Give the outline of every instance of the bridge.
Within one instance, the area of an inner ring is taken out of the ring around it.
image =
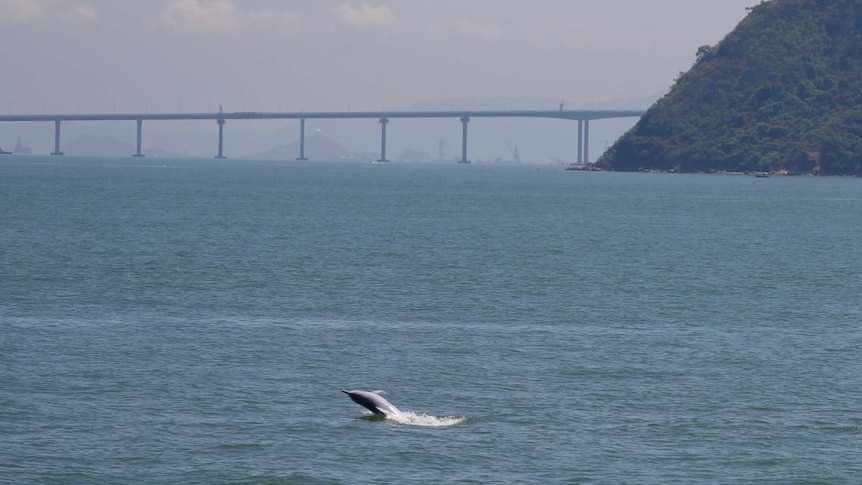
[[[453,118],[462,122],[462,148],[461,163],[469,163],[467,155],[468,139],[468,124],[472,118],[539,118],[577,121],[577,164],[584,164],[589,158],[589,130],[591,121],[614,118],[641,117],[645,111],[639,110],[469,110],[445,111],[379,111],[315,112],[223,112],[220,108],[219,112],[187,113],[140,113],[110,114],[44,114],[0,115],[0,122],[55,122],[54,155],[60,155],[61,123],[79,121],[135,121],[137,125],[137,140],[135,157],[142,157],[142,126],[144,121],[185,120],[211,120],[216,122],[218,127],[218,146],[215,158],[223,159],[224,126],[228,120],[266,120],[295,119],[300,121],[300,146],[297,160],[307,160],[305,153],[305,122],[309,119],[377,119],[381,126],[381,145],[379,161],[388,161],[386,157],[386,128],[390,119],[409,118]]]

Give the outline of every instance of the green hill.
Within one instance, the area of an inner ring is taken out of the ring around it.
[[[669,93],[649,109],[635,127],[617,141],[597,162],[599,167],[622,171],[655,170],[689,172],[728,171],[786,171],[799,174],[862,174],[862,0],[771,0],[752,8],[746,18],[716,46],[697,48],[694,66],[679,77]]]

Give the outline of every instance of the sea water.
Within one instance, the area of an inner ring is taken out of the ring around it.
[[[854,178],[789,178],[564,172],[561,167],[134,159],[11,157],[0,159],[0,482],[12,484],[407,484],[442,483],[777,484],[860,483],[862,461],[862,182]],[[344,388],[379,391],[404,413],[395,419],[374,419],[340,391]]]

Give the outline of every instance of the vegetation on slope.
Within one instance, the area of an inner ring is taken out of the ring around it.
[[[620,171],[654,170],[693,172],[718,171],[787,171],[791,173],[862,174],[862,0],[771,0],[754,7],[738,27],[716,46],[704,46],[698,49],[693,68],[679,77],[668,95],[651,107],[635,127],[614,144],[597,162],[600,167]]]

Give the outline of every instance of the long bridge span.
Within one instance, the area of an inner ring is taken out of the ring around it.
[[[545,118],[577,121],[577,164],[584,164],[589,158],[589,137],[590,121],[617,118],[639,117],[643,115],[644,110],[466,110],[444,111],[363,111],[331,112],[223,112],[220,108],[219,112],[185,113],[64,114],[42,114],[0,115],[0,122],[54,122],[55,134],[53,155],[61,155],[61,123],[79,121],[135,121],[137,126],[136,135],[136,152],[133,156],[142,158],[142,126],[144,121],[187,120],[214,120],[218,127],[218,144],[216,158],[224,158],[224,126],[228,120],[262,120],[295,119],[300,121],[300,145],[297,160],[307,160],[305,153],[305,123],[307,119],[377,119],[381,126],[381,145],[379,161],[386,161],[386,128],[390,119],[407,118],[451,118],[460,120],[462,127],[462,148],[461,163],[468,163],[467,151],[468,143],[468,123],[474,118]]]

